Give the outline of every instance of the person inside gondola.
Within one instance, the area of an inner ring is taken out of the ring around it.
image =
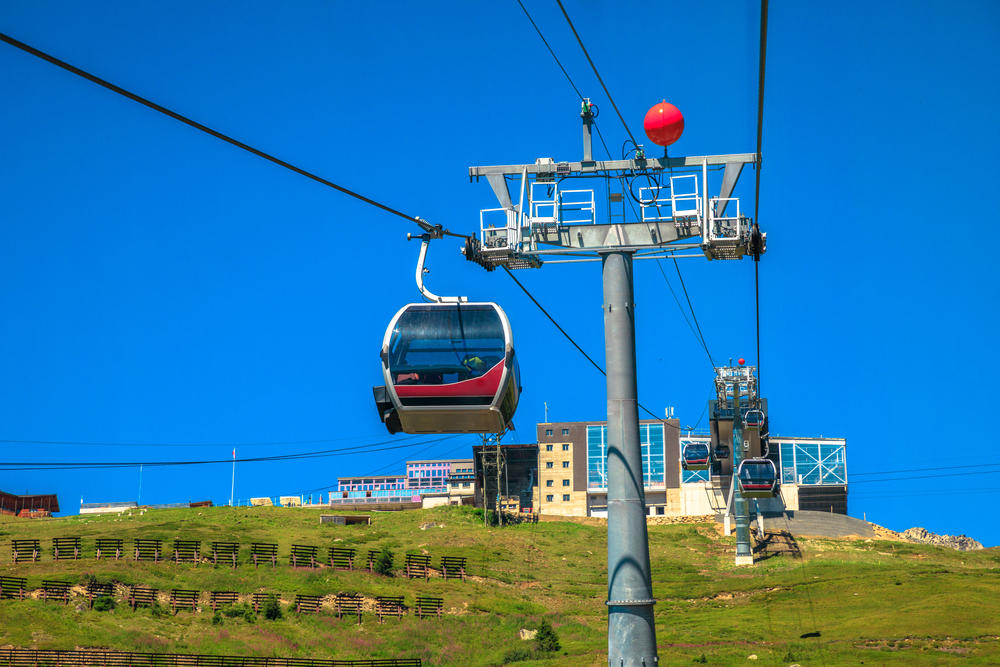
[[[394,385],[401,385],[424,384],[441,384],[443,380],[442,373],[426,372],[421,373],[413,372],[397,373]]]
[[[462,364],[469,372],[471,378],[480,376],[485,372],[487,365],[485,361],[481,357],[474,355],[468,355],[463,359]]]

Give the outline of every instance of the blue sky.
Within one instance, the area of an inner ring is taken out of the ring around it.
[[[0,43],[0,193],[4,202],[0,232],[0,440],[102,442],[121,446],[3,444],[6,461],[141,461],[225,459],[236,446],[240,457],[304,452],[389,440],[372,406],[370,387],[379,382],[377,351],[385,325],[398,306],[417,299],[412,273],[417,249],[405,222],[265,162]],[[761,266],[761,384],[778,434],[847,437],[850,474],[1000,462],[986,437],[997,417],[988,359],[997,342],[998,304],[989,213],[998,176],[996,123],[1000,6],[993,2],[776,4],[771,6],[760,221],[770,244]],[[0,8],[0,31],[354,190],[464,234],[477,229],[479,209],[496,205],[487,183],[469,184],[467,166],[580,158],[578,100],[515,3],[92,3],[7,1]],[[665,97],[685,113],[687,129],[671,154],[752,153],[756,135],[757,3],[569,3],[568,10],[634,133],[648,108]],[[606,411],[604,381],[552,327],[506,275],[465,263],[453,238],[431,248],[430,289],[501,302],[513,322],[525,388],[511,441],[532,441],[546,401],[551,420],[599,420]],[[653,262],[639,262],[636,271],[640,400],[656,412],[673,405],[683,424],[695,423],[712,391],[711,370]],[[995,475],[973,468],[909,474],[977,473],[888,483],[885,475],[858,476],[851,488],[850,512],[899,530],[916,525],[1000,544],[1000,528],[981,522],[973,510],[1000,491]],[[715,361],[754,356],[753,263],[687,260],[681,269]],[[474,435],[407,448],[294,462],[243,464],[237,470],[236,496],[293,494],[330,485],[339,474],[401,470],[404,459],[467,455]],[[599,265],[583,263],[519,272],[518,277],[592,356],[604,362]],[[116,469],[97,473],[0,471],[0,490],[56,494],[67,511],[79,502],[136,499],[138,470]],[[614,154],[626,136],[554,3],[536,2],[528,7],[576,82],[602,108],[599,124]],[[229,500],[230,466],[144,468],[142,501]],[[737,192],[752,207],[752,171]],[[154,447],[134,443],[216,444]]]

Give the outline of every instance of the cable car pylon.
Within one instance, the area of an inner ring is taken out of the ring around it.
[[[635,337],[634,260],[668,257],[706,257],[711,260],[733,260],[751,254],[751,223],[732,194],[745,165],[758,165],[756,153],[684,157],[651,157],[637,145],[633,158],[594,160],[590,144],[591,106],[584,100],[582,117],[584,142],[583,159],[573,163],[540,156],[531,164],[469,167],[470,180],[487,179],[501,207],[480,210],[480,236],[467,240],[464,257],[490,271],[499,265],[509,270],[540,267],[544,264],[600,262],[602,268],[607,382],[608,596],[608,663],[617,667],[638,667],[658,664],[656,643],[641,450],[639,432]],[[561,187],[588,178],[636,180],[641,177],[649,186],[640,187],[635,221],[612,215],[608,205],[606,221],[599,219],[594,190]],[[647,137],[664,146],[678,138],[681,119],[662,104],[647,124]],[[718,196],[709,195],[709,174],[722,173],[716,181]],[[764,234],[759,235],[755,249],[758,254],[766,250]],[[509,181],[519,187],[520,197],[511,197]],[[677,255],[682,250],[696,251],[689,255]]]

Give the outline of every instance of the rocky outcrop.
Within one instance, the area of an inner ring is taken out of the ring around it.
[[[915,527],[905,530],[900,534],[910,542],[928,544],[950,548],[962,551],[978,550],[984,548],[981,543],[971,538],[964,535],[955,536],[934,534],[922,527]]]

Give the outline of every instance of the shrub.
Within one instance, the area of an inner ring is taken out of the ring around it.
[[[281,606],[276,596],[272,595],[266,599],[262,605],[262,612],[265,618],[265,619],[273,621],[282,618],[282,611]]]
[[[707,664],[708,660],[705,654],[703,653],[698,657],[693,659],[693,662],[703,664]]]
[[[387,546],[383,546],[377,556],[374,563],[374,571],[378,574],[385,576],[393,576],[393,566],[394,554]]]
[[[222,608],[221,612],[224,616],[232,618],[243,616],[248,611],[252,614],[254,609],[248,604],[234,604]]]
[[[543,619],[539,625],[536,636],[536,640],[539,651],[546,652],[554,652],[560,650],[560,644],[556,633],[549,622]]]
[[[503,664],[507,664],[532,659],[532,652],[524,647],[518,647],[507,651],[503,658]]]
[[[93,605],[93,610],[100,612],[109,611],[115,609],[116,604],[113,598],[109,596],[102,596],[95,599]]]
[[[212,621],[213,625],[222,625],[224,621],[223,615],[217,610],[212,617]]]
[[[170,610],[165,607],[158,604],[159,603],[154,602],[150,607],[150,611],[153,616],[158,618],[170,616],[171,614]]]

